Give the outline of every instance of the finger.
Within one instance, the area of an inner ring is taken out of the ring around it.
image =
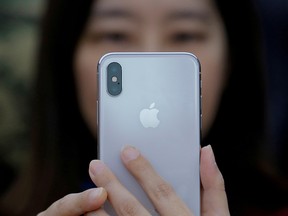
[[[148,211],[144,208],[134,196],[121,184],[107,166],[103,162],[96,160],[90,161],[89,172],[91,178],[95,184],[105,188],[108,194],[108,198],[116,212],[120,216],[134,215],[145,216],[149,215]]]
[[[127,168],[131,173],[137,180],[143,188],[147,194],[157,210],[161,215],[169,216],[170,215],[183,215],[183,216],[192,214],[184,203],[176,194],[173,188],[158,175],[152,167],[150,163],[142,156],[138,150],[130,146],[126,146],[122,151],[121,156],[124,163]]]
[[[95,211],[90,212],[85,214],[85,216],[109,216],[105,211],[105,210],[101,208],[102,209],[99,209]]]
[[[104,203],[107,197],[107,194],[104,188],[93,188],[80,193],[70,194],[55,202],[45,211],[37,215],[40,216],[52,216],[56,215],[61,216],[78,216],[86,213],[87,212],[95,210],[101,207]]]
[[[210,145],[206,146],[201,149],[200,170],[201,181],[203,189],[202,194],[202,215],[207,214],[213,212],[217,215],[229,215],[229,211],[227,199],[225,189],[223,176],[219,170],[215,160],[214,154],[212,149]]]

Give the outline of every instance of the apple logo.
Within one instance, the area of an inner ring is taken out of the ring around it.
[[[148,127],[156,128],[159,124],[160,122],[157,116],[159,111],[158,109],[154,108],[155,107],[155,103],[152,103],[149,108],[150,109],[145,109],[141,110],[140,115],[140,121],[145,128],[150,128]]]

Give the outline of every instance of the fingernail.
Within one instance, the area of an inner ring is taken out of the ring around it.
[[[94,200],[101,196],[101,194],[102,194],[104,189],[101,187],[100,188],[96,188],[92,190],[89,194],[89,199]]]
[[[128,162],[132,160],[135,160],[140,154],[140,153],[135,147],[129,146],[125,146],[122,150],[122,160],[123,158],[124,162]]]
[[[211,145],[210,144],[205,147],[203,148],[207,148],[207,151],[209,151],[209,156],[211,160],[210,160],[213,164],[213,165],[217,167],[217,165],[214,154],[213,150]]]
[[[92,160],[90,163],[89,167],[89,171],[93,176],[97,176],[97,175],[101,174],[105,167],[104,163],[102,161],[98,160]]]

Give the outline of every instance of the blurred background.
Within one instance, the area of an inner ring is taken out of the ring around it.
[[[1,192],[7,188],[12,181],[21,166],[27,160],[27,148],[29,144],[29,130],[30,108],[29,104],[31,99],[30,96],[32,91],[35,63],[35,57],[37,49],[38,39],[39,25],[45,4],[45,0],[1,0],[0,3],[0,162],[1,174],[3,186],[1,186]]]
[[[0,155],[1,181],[2,182],[1,193],[8,189],[10,184],[16,176],[21,166],[27,159],[27,150],[29,146],[29,134],[31,93],[33,90],[33,81],[35,70],[35,58],[37,54],[37,50],[39,31],[39,27],[41,23],[41,17],[45,9],[46,0],[0,0]],[[288,157],[284,155],[287,151],[288,135],[288,26],[288,0],[253,0],[258,11],[262,26],[263,38],[264,60],[268,83],[269,131],[271,135],[271,142],[265,147],[267,151],[272,152],[273,161],[279,167],[279,171],[282,175],[287,177]]]
[[[264,65],[267,74],[268,94],[268,123],[271,140],[265,150],[269,153],[272,160],[278,168],[277,172],[283,177],[287,179],[288,175],[288,0],[254,0],[256,8],[258,9],[260,20],[262,25],[264,60]]]

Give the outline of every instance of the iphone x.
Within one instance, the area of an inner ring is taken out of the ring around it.
[[[144,206],[153,215],[158,215],[152,204],[141,187],[125,168],[120,159],[120,152],[124,145],[134,145],[148,159],[159,174],[170,184],[191,210],[195,216],[200,216],[200,190],[199,161],[201,133],[201,76],[199,60],[192,54],[184,52],[120,52],[118,53],[108,53],[101,58],[98,65],[98,104],[97,109],[98,137],[99,157],[114,173],[121,182]],[[104,207],[109,214],[114,215],[112,207],[108,204]]]

